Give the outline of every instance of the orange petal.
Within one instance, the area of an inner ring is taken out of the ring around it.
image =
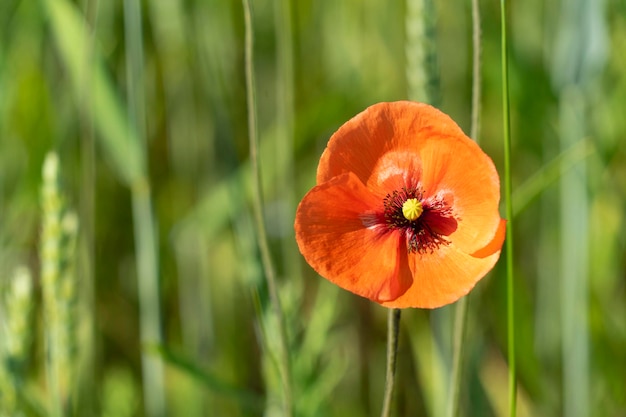
[[[418,186],[422,175],[422,161],[417,153],[409,151],[391,151],[381,155],[373,169],[366,187],[382,198],[395,190],[399,190],[404,187],[411,188]]]
[[[469,292],[481,278],[490,271],[498,259],[500,254],[499,250],[486,257],[478,258],[467,254],[452,245],[442,246],[433,253],[409,255],[409,264],[413,272],[413,284],[405,293],[396,299],[380,304],[392,308],[437,308],[454,302]]]
[[[376,225],[373,221],[381,210],[381,201],[368,190],[354,174],[348,173],[334,178],[313,188],[302,200],[297,210],[295,224],[296,238],[300,251],[311,266],[322,276],[346,290],[378,302],[393,300],[403,294],[411,284],[412,280],[407,259],[406,243],[402,238],[401,233],[388,230],[385,225]]]
[[[488,245],[491,241],[499,226],[501,220],[498,209],[500,194],[499,178],[493,162],[472,140],[464,137],[432,138],[423,141],[420,153],[423,168],[422,183],[426,196],[440,195],[451,201],[454,215],[458,222],[458,226],[454,233],[447,238],[463,251],[467,253],[472,253]]]
[[[472,254],[473,257],[481,258],[489,256],[493,254],[497,251],[500,251],[505,239],[506,233],[506,220],[501,219],[499,226],[492,240],[484,247],[473,253]]]
[[[380,103],[371,106],[351,119],[339,128],[331,137],[318,165],[317,178],[318,184],[326,181],[333,177],[346,172],[353,172],[366,185],[374,168],[384,153],[395,150],[405,151],[418,150],[422,141],[433,136],[445,137],[464,134],[450,117],[431,106],[421,103],[406,101],[390,102]]]

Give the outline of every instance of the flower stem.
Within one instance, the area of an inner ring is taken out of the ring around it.
[[[381,417],[386,417],[390,416],[391,404],[395,380],[395,373],[397,353],[398,344],[399,322],[400,324],[401,310],[399,309],[389,309],[388,314],[388,328],[387,351],[387,363],[385,389]]]
[[[516,372],[515,349],[514,279],[513,274],[513,221],[512,198],[511,165],[511,148],[509,94],[508,65],[508,52],[506,14],[506,0],[501,0],[501,42],[502,64],[502,92],[503,114],[505,181],[504,187],[506,207],[507,229],[506,250],[507,299],[508,354],[509,370],[509,417],[516,417]]]
[[[285,319],[281,306],[276,280],[276,274],[272,260],[265,230],[262,195],[262,188],[258,149],[257,117],[256,102],[256,90],[254,72],[253,39],[252,13],[249,0],[242,0],[244,13],[245,35],[245,67],[249,139],[249,155],[252,167],[253,185],[253,209],[257,232],[257,237],[261,259],[267,283],[270,300],[279,328],[279,340],[278,365],[283,387],[283,400],[284,416],[290,417],[293,413],[290,363]]]

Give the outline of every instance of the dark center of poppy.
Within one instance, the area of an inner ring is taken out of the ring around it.
[[[390,229],[399,229],[404,232],[407,242],[407,251],[412,252],[423,253],[428,252],[432,253],[442,245],[448,245],[449,241],[444,237],[456,230],[457,223],[448,204],[440,198],[431,198],[425,199],[422,189],[418,187],[412,188],[404,187],[386,196],[383,201],[384,207],[384,218],[387,225]]]

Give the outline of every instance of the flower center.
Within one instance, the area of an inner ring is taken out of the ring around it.
[[[408,252],[415,252],[420,253],[433,252],[441,246],[449,244],[448,240],[444,237],[452,233],[457,228],[457,221],[453,216],[451,207],[441,198],[434,197],[424,198],[422,189],[418,187],[412,188],[404,187],[400,190],[396,190],[385,197],[383,201],[384,209],[384,219],[388,228],[402,231],[406,239]]]
[[[423,212],[423,208],[421,202],[416,198],[410,198],[405,201],[402,206],[402,212],[405,218],[410,221],[415,221]]]

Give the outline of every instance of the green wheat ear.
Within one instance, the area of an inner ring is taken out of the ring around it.
[[[33,306],[32,289],[32,276],[30,270],[24,266],[19,266],[15,270],[11,279],[3,292],[4,296],[1,303],[3,307],[0,331],[0,415],[15,415],[19,410],[19,393],[22,388],[26,369],[28,353],[32,338],[31,314]]]
[[[46,367],[48,379],[50,400],[54,416],[68,415],[72,403],[71,399],[74,389],[75,371],[74,360],[76,348],[75,324],[76,320],[75,310],[77,295],[77,283],[74,271],[76,241],[78,230],[78,219],[75,213],[69,210],[60,188],[59,161],[57,154],[51,152],[46,157],[43,168],[42,205],[42,227],[40,248],[41,266],[41,278],[46,344]]]

